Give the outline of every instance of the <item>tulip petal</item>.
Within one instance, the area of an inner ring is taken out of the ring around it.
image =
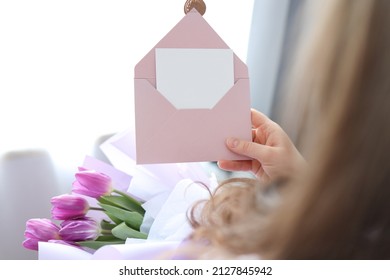
[[[79,196],[66,194],[64,195],[56,196],[51,199],[52,208],[51,210],[52,218],[58,220],[77,219],[85,216],[89,209],[89,205],[87,201],[83,198]]]
[[[61,228],[59,234],[63,240],[68,241],[76,241],[93,240],[98,237],[100,233],[100,229],[96,221],[89,219],[80,219],[78,220],[69,220],[65,221],[61,224]]]
[[[25,234],[24,234],[26,238],[34,238],[41,241],[47,241],[51,239],[58,239],[58,237],[59,227],[53,223],[53,222],[48,219],[31,219],[27,221],[26,226]]]
[[[73,184],[73,192],[95,198],[97,198],[101,196],[110,194],[113,191],[111,178],[103,173],[97,172],[93,170],[85,170],[75,173],[76,180]]]
[[[24,240],[22,244],[23,244],[23,245],[26,249],[35,250],[37,251],[38,249],[38,244],[39,240],[37,239],[32,238],[28,238]]]

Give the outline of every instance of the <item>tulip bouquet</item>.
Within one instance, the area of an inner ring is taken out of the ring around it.
[[[26,222],[25,240],[22,245],[27,249],[38,250],[38,242],[47,242],[65,244],[82,248],[98,249],[104,245],[113,244],[123,244],[127,238],[145,239],[147,235],[139,231],[144,216],[145,210],[141,207],[141,203],[126,193],[113,188],[113,183],[110,177],[103,173],[81,167],[75,175],[76,180],[73,184],[72,194],[65,194],[51,198],[52,209],[51,214],[53,220],[58,221],[56,223],[48,219],[32,219]],[[105,215],[100,222],[91,217],[87,216],[90,211],[102,211]],[[84,196],[95,199],[98,207],[91,206]]]
[[[51,215],[52,219],[30,219],[26,224],[24,247],[38,251],[38,259],[150,259],[166,250],[175,250],[188,236],[193,231],[186,214],[193,204],[200,200],[208,199],[210,193],[217,185],[216,176],[201,163],[156,164],[146,165],[137,165],[135,161],[135,132],[130,129],[107,139],[100,147],[109,163],[87,156],[76,174],[71,194],[64,194],[51,199],[52,208]]]

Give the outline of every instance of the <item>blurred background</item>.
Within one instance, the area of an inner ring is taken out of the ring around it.
[[[103,159],[98,147],[109,136],[133,126],[133,67],[184,15],[183,8],[185,0],[160,1],[156,0],[129,1],[75,0],[60,1],[56,0],[0,0],[0,217],[1,221],[0,242],[0,259],[37,259],[37,254],[22,247],[25,223],[29,218],[50,218],[50,197],[70,191],[74,173],[87,154]],[[288,47],[290,24],[302,0],[205,0],[207,7],[205,19],[243,61],[247,61],[251,80],[252,106],[276,119],[276,106],[281,97],[278,91],[278,82],[283,68],[285,52]]]

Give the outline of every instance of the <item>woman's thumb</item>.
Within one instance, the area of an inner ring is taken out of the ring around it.
[[[227,147],[233,152],[242,155],[255,159],[261,162],[264,157],[266,151],[268,147],[260,144],[243,140],[242,140],[235,138],[227,138],[226,143]]]

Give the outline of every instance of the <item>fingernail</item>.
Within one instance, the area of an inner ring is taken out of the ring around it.
[[[235,138],[228,138],[227,141],[227,145],[231,148],[236,148],[239,144],[239,140]]]

